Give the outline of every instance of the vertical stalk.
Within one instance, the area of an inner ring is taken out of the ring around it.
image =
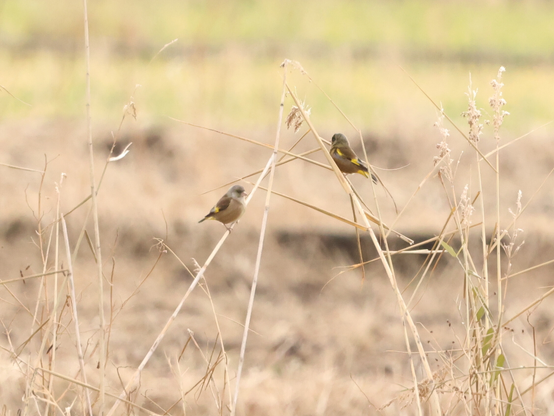
[[[98,300],[100,327],[99,354],[99,377],[100,381],[99,392],[99,405],[98,416],[104,416],[105,394],[105,386],[106,340],[103,291],[103,278],[101,248],[100,239],[98,213],[97,199],[94,168],[94,152],[92,138],[91,113],[90,65],[90,47],[88,21],[88,15],[87,0],[83,0],[84,10],[84,30],[85,52],[86,78],[86,117],[88,141],[90,169],[90,178],[92,209],[93,216],[95,252],[97,262],[99,299]]]
[[[501,267],[501,248],[500,239],[502,239],[500,225],[500,185],[499,162],[499,156],[498,145],[499,141],[497,136],[496,145],[497,143],[496,162],[496,256],[497,298],[498,316],[496,338],[497,338],[496,345],[497,352],[496,357],[501,353],[501,338],[500,334],[501,330],[502,314],[503,303],[502,300],[502,290]],[[496,380],[496,394],[495,414],[499,416],[500,412],[501,382],[500,375]]]
[[[75,326],[76,345],[81,374],[84,384],[88,384],[85,367],[84,356],[82,348],[81,338],[77,308],[77,299],[75,291],[73,268],[66,223],[63,214],[61,214],[61,219],[66,252],[66,257],[68,270],[68,278],[70,291],[72,316]],[[83,387],[83,391],[86,397],[87,409],[89,416],[93,416],[92,406],[91,402],[89,389]],[[57,315],[55,310],[53,316]]]
[[[235,390],[231,412],[231,416],[235,416],[240,388],[240,383],[244,361],[245,352],[253,306],[257,285],[263,250],[269,212],[271,195],[275,172],[276,162],[278,154],[278,150],[284,105],[284,101],[286,96],[286,80],[287,60],[283,64],[283,86],[279,112],[275,143],[273,153],[271,159],[271,164],[268,188],[266,195],[265,205],[256,260],[254,275],[251,288],[251,292],[246,316],[237,372]]]

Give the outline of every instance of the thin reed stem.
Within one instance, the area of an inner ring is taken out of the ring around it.
[[[84,34],[86,81],[86,118],[89,154],[90,183],[94,233],[95,251],[97,267],[98,297],[99,325],[100,334],[99,345],[99,375],[100,385],[99,392],[98,415],[103,416],[105,411],[105,387],[106,349],[106,328],[104,308],[103,269],[100,238],[97,198],[95,179],[94,158],[94,150],[92,136],[91,105],[90,61],[90,50],[89,29],[87,0],[83,0]]]
[[[84,384],[88,384],[86,375],[86,371],[84,359],[84,354],[82,348],[81,338],[77,306],[77,299],[75,291],[74,276],[68,235],[67,230],[67,226],[63,214],[61,214],[62,225],[66,254],[66,259],[68,266],[68,277],[71,300],[71,306],[72,316],[75,327],[75,342],[78,355],[78,359],[81,373]],[[90,396],[90,390],[85,388],[84,391],[87,405],[87,409],[90,416],[94,416]]]
[[[301,107],[298,99],[292,89],[287,85],[289,93],[299,108],[305,121],[309,126],[316,140],[321,147],[323,152],[334,171],[339,182],[343,187],[346,193],[351,196],[355,206],[367,228],[373,243],[377,251],[394,292],[395,292],[402,315],[408,324],[417,347],[420,358],[427,376],[431,384],[430,402],[431,412],[433,416],[440,416],[441,412],[439,399],[434,384],[433,375],[427,359],[425,350],[423,346],[417,329],[400,291],[393,271],[389,266],[388,260],[380,246],[376,236],[371,227],[360,202],[342,173],[323,144],[315,128]]]
[[[231,232],[232,228],[225,231],[222,237],[215,247],[202,267],[197,273],[193,281],[190,285],[187,291],[162,329],[148,352],[141,362],[134,374],[133,374],[123,390],[107,414],[107,416],[111,416],[115,414],[120,404],[126,396],[127,392],[138,386],[141,374],[148,362],[155,352],[169,329],[181,310],[187,298],[194,289],[217,254]],[[261,181],[270,168],[273,160],[273,155],[268,161],[264,170],[260,176],[257,183],[249,194],[246,202],[247,206],[258,188]]]
[[[251,287],[251,291],[245,321],[237,371],[235,390],[231,412],[231,416],[235,416],[240,388],[240,384],[245,356],[246,347],[250,324],[254,301],[257,285],[266,232],[270,206],[271,192],[273,185],[276,167],[280,137],[281,126],[282,122],[284,106],[284,102],[286,94],[286,64],[283,64],[283,85],[278,120],[275,143],[273,152],[269,162],[270,166],[269,177],[268,190],[266,194],[265,205],[260,234],[254,274]]]

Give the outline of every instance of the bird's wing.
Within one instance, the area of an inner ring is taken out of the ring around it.
[[[344,148],[338,149],[340,148],[335,148],[336,153],[340,156],[348,159],[353,163],[357,165],[365,167],[365,164],[357,158],[356,154],[349,148]]]
[[[232,198],[225,195],[225,196],[222,197],[212,209],[211,212],[216,213],[223,211],[228,208],[231,202]]]

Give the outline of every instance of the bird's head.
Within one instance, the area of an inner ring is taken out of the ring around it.
[[[337,133],[332,136],[332,146],[341,146],[348,145],[348,140],[344,134],[340,133]]]
[[[234,185],[234,186],[230,188],[227,194],[228,196],[236,198],[246,197],[248,195],[245,190],[241,185]]]

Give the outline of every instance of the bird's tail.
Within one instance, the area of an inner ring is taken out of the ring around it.
[[[212,213],[211,213],[207,215],[197,223],[200,223],[206,220],[212,220],[214,219],[212,215]]]
[[[368,168],[363,164],[360,164],[360,170],[357,172],[368,178],[370,178],[371,176],[372,181],[376,184],[378,183],[378,179],[375,174],[372,173],[374,172],[370,172]]]
[[[369,172],[366,170],[361,169],[357,171],[359,172],[358,173],[366,177],[367,178],[369,178]]]

